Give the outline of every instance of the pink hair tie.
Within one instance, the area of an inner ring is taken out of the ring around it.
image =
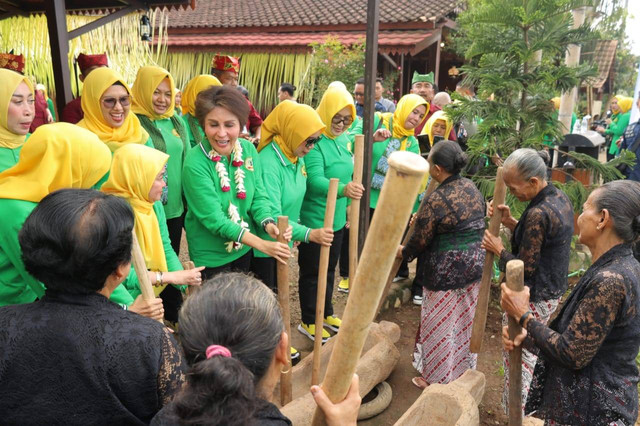
[[[219,356],[227,357],[231,357],[231,353],[228,348],[225,347],[220,345],[215,345],[215,344],[207,347],[206,352],[206,358],[208,359],[214,356],[221,355]]]

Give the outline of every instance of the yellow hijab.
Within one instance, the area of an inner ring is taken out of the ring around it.
[[[8,109],[13,94],[17,89],[21,82],[25,81],[33,95],[34,89],[30,80],[19,73],[6,69],[0,69],[0,101],[0,147],[14,149],[24,144],[26,135],[19,135],[12,132],[8,129]]]
[[[143,129],[137,116],[129,111],[122,125],[117,128],[111,127],[104,119],[100,106],[100,98],[109,87],[116,83],[121,83],[130,94],[132,92],[121,75],[112,69],[105,67],[94,69],[84,81],[81,103],[85,118],[76,124],[95,133],[114,153],[119,148],[129,143],[144,144],[149,138],[148,133]]]
[[[297,163],[298,158],[294,153],[300,144],[313,134],[326,128],[317,112],[309,106],[286,100],[276,106],[264,121],[261,127],[261,140],[257,148],[259,153],[266,146],[273,141],[277,143],[284,155],[293,163]]]
[[[168,118],[174,115],[175,98],[176,92],[174,81],[172,77],[167,70],[154,66],[144,66],[139,69],[133,86],[131,92],[133,99],[131,108],[131,112],[144,115],[153,120]],[[165,113],[159,115],[155,113],[152,100],[153,94],[159,85],[165,78],[168,78],[171,92],[171,104]]]
[[[356,113],[354,101],[352,95],[345,89],[336,85],[326,90],[316,110],[326,127],[323,132],[323,134],[332,140],[337,137],[331,131],[332,120],[335,115],[345,107],[350,107],[352,122],[356,117]]]
[[[382,113],[383,125],[389,130],[389,121],[392,116],[393,118],[393,133],[392,137],[398,139],[409,136],[414,135],[414,129],[406,129],[404,126],[407,118],[412,112],[416,108],[421,105],[425,105],[426,107],[425,118],[429,110],[429,105],[427,101],[419,95],[413,94],[407,94],[400,99],[397,105],[394,113]]]
[[[633,98],[628,97],[624,96],[618,96],[614,97],[618,100],[618,105],[622,114],[627,112],[632,108],[633,104]]]
[[[556,110],[559,110],[561,101],[561,98],[559,97],[555,97],[551,99],[551,101],[553,104]]]
[[[149,200],[149,193],[157,175],[166,164],[169,156],[162,152],[146,146],[137,144],[128,144],[117,150],[114,154],[109,179],[100,187],[103,192],[126,199],[133,209],[135,218],[135,230],[148,270],[167,272],[167,265],[158,220],[153,209],[153,202]]]
[[[0,174],[0,198],[37,202],[53,191],[65,188],[91,188],[108,172],[111,162],[111,152],[92,132],[71,124],[62,122],[39,126],[23,146],[18,163]]]
[[[453,126],[453,124],[444,111],[440,110],[435,112],[426,122],[421,134],[424,135],[426,134],[429,135],[429,139],[430,145],[434,145],[433,144],[434,137],[432,129],[434,124],[437,120],[441,120],[445,122],[446,129],[444,139],[448,139],[450,133]]]
[[[195,77],[189,81],[182,94],[181,104],[183,114],[190,114],[195,117],[195,106],[197,95],[202,91],[211,86],[222,86],[222,84],[215,76],[204,74]]]

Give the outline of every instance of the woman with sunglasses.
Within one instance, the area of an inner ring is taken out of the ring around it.
[[[7,69],[0,69],[0,105],[0,172],[14,166],[18,161],[20,151],[26,140],[30,126],[34,118],[34,89],[29,79],[18,73]]]
[[[77,125],[93,132],[114,152],[119,148],[129,143],[144,144],[153,148],[153,142],[135,114],[130,114],[131,102],[131,91],[120,74],[110,68],[102,67],[92,71],[84,81],[82,101],[81,101],[84,117]]]
[[[161,200],[165,215],[168,234],[174,253],[179,255],[184,218],[184,209],[182,189],[182,169],[186,152],[190,147],[188,133],[183,120],[175,114],[174,101],[176,94],[176,88],[172,77],[167,70],[154,66],[146,66],[139,69],[132,90],[133,99],[132,110],[141,122],[142,126],[149,134],[156,149],[170,156],[166,165],[166,188]],[[182,303],[182,295],[174,286],[169,286],[160,294],[165,308],[165,319],[172,322],[178,322],[178,312]]]
[[[276,239],[279,233],[262,177],[262,170],[256,149],[251,142],[239,137],[243,125],[247,120],[249,108],[245,98],[233,86],[210,87],[199,94],[196,101],[196,117],[206,137],[187,154],[183,171],[183,189],[189,207],[185,221],[185,227],[190,257],[195,263],[206,267],[203,271],[204,278],[209,278],[221,272],[232,270],[249,272],[253,247],[283,263],[287,263],[291,253],[287,244],[266,240],[258,237],[256,228],[262,228],[272,239]],[[291,228],[284,235],[288,242],[291,238]]]

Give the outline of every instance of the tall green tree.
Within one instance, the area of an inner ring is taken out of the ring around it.
[[[581,44],[596,37],[587,24],[573,30],[572,9],[585,6],[594,6],[594,0],[469,0],[467,9],[458,18],[459,31],[456,40],[456,47],[469,63],[462,68],[465,81],[476,86],[477,99],[457,97],[458,102],[446,107],[447,114],[455,121],[482,119],[475,134],[468,140],[468,151],[472,162],[499,157],[503,159],[516,149],[523,147],[543,149],[545,140],[562,138],[561,123],[555,118],[551,98],[580,84],[585,78],[595,74],[590,63],[568,68],[564,63],[566,50],[572,44]],[[571,153],[576,167],[591,168],[595,180],[610,180],[622,177],[612,164],[604,165],[585,155]],[[491,160],[474,178],[481,191],[487,196],[492,196],[496,167]],[[570,183],[563,187],[574,203],[575,208],[579,208],[587,194],[587,190],[577,183]],[[511,198],[507,201],[519,212],[524,207]],[[630,161],[626,156],[615,162]]]

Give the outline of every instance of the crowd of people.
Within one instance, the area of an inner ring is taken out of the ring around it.
[[[640,266],[631,249],[640,234],[640,182],[611,181],[591,193],[578,220],[579,240],[590,248],[594,260],[555,318],[550,322],[568,288],[567,274],[574,227],[573,207],[567,196],[548,181],[549,152],[518,148],[503,161],[504,182],[514,197],[529,204],[517,221],[507,205],[487,205],[476,185],[461,172],[469,166],[464,143],[478,122],[454,123],[443,109],[452,98],[436,89],[433,73],[413,75],[410,92],[396,102],[383,98],[382,79],[368,90],[361,78],[351,93],[341,81],[329,85],[315,109],[296,100],[296,87],[286,82],[279,87],[279,103],[263,121],[238,83],[239,59],[218,55],[212,60],[211,73],[194,76],[180,92],[168,70],[155,66],[140,67],[132,87],[109,65],[105,55],[80,55],[82,94],[60,113],[64,122],[39,125],[32,133],[39,90],[18,70],[0,69],[0,259],[0,383],[2,420],[10,424],[36,424],[65,419],[71,423],[180,424],[291,424],[270,400],[282,370],[301,357],[287,336],[276,299],[277,263],[288,264],[297,245],[301,320],[296,330],[313,341],[318,334],[324,343],[343,325],[332,304],[333,286],[348,293],[349,201],[361,199],[367,188],[353,179],[353,143],[361,132],[365,89],[373,92],[375,104],[369,207],[373,217],[393,152],[407,151],[426,156],[437,189],[426,194],[427,178],[414,204],[414,233],[396,253],[403,263],[397,278],[408,278],[408,262],[418,259],[412,301],[422,309],[412,357],[417,388],[453,381],[477,364],[477,355],[470,352],[469,343],[486,252],[494,253],[502,272],[511,259],[524,261],[525,292],[512,292],[503,286],[504,323],[510,315],[524,327],[515,340],[503,335],[505,373],[510,349],[523,344],[523,409],[556,424],[633,424],[638,414],[638,370],[634,361],[640,347]],[[360,400],[357,375],[345,399],[334,405],[318,386],[310,390],[330,424],[355,424]],[[319,252],[330,246],[326,300],[316,301]],[[484,229],[486,217],[498,214],[511,235],[510,247]],[[621,149],[638,150],[640,126],[635,122],[615,140]],[[339,180],[333,225],[324,227],[329,180]],[[136,240],[148,269],[144,279],[131,268],[131,249]],[[150,300],[141,296],[141,278],[152,282],[156,297]],[[324,328],[315,330],[316,303],[324,303]],[[178,257],[185,248],[196,267],[185,269]],[[281,233],[275,219],[288,215],[290,226]],[[627,113],[629,101],[617,98],[618,114]],[[473,97],[473,87],[459,85],[460,95]],[[160,320],[178,330],[180,345]],[[505,378],[505,406],[510,380]]]

